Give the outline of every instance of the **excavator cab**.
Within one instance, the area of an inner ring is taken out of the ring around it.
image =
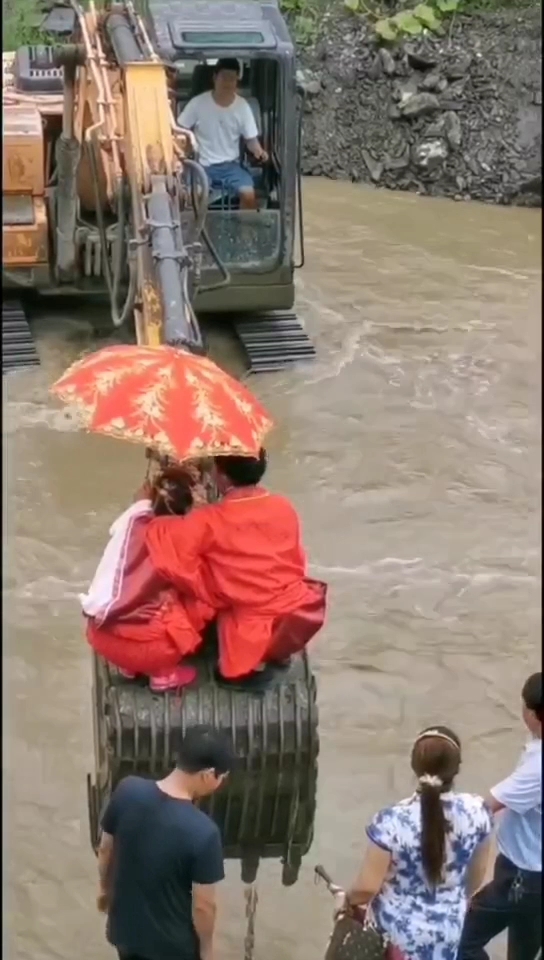
[[[211,89],[214,64],[222,57],[236,57],[240,66],[239,95],[245,97],[253,112],[261,142],[269,156],[269,162],[263,166],[257,164],[240,144],[240,159],[251,173],[258,199],[258,211],[240,210],[237,203],[220,191],[210,194],[204,239],[201,292],[197,295],[196,309],[205,312],[226,311],[252,313],[262,310],[291,310],[294,302],[295,245],[297,228],[302,231],[302,214],[300,206],[300,136],[302,101],[297,92],[294,48],[277,3],[251,1],[206,3],[187,0],[167,6],[155,0],[149,0],[145,8],[145,20],[160,56],[171,65],[171,92],[177,118],[192,97]]]

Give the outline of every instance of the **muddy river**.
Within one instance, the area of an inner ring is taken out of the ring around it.
[[[539,667],[540,589],[540,212],[438,201],[361,189],[347,184],[310,181],[306,186],[307,265],[300,278],[298,304],[320,353],[314,365],[254,380],[252,385],[273,411],[279,425],[271,441],[271,484],[291,496],[300,508],[314,573],[330,582],[330,619],[314,650],[319,686],[322,743],[316,839],[295,888],[282,889],[278,863],[260,867],[255,960],[320,960],[330,926],[328,894],[313,885],[312,865],[321,860],[340,880],[349,881],[359,861],[366,820],[378,807],[411,791],[408,755],[412,736],[430,721],[452,724],[464,741],[463,786],[483,790],[508,770],[523,742],[518,695],[525,676]],[[109,524],[143,475],[143,455],[134,448],[79,434],[47,394],[47,386],[92,340],[92,310],[78,305],[56,315],[44,311],[35,329],[43,367],[4,380],[4,592],[4,789],[6,954],[14,960],[108,960],[102,919],[95,911],[96,866],[88,841],[85,776],[91,768],[90,664],[77,598],[94,569]],[[230,864],[224,890],[217,960],[243,960],[244,906],[238,864]],[[229,334],[213,331],[211,355],[239,371],[242,361]]]

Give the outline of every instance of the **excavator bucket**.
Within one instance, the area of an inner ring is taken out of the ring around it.
[[[312,843],[316,800],[318,742],[316,686],[305,654],[295,658],[287,674],[261,694],[218,687],[213,677],[212,660],[205,657],[195,661],[199,674],[197,682],[180,693],[154,695],[147,686],[125,679],[98,657],[94,656],[93,715],[95,738],[95,772],[87,784],[91,841],[95,850],[98,843],[100,814],[120,779],[130,774],[159,779],[170,772],[175,761],[173,752],[175,735],[198,723],[207,723],[224,732],[233,740],[238,761],[224,788],[203,806],[221,829],[226,859],[240,859],[244,882],[253,882],[261,858],[283,859],[283,882],[287,887],[296,881],[302,858]]]

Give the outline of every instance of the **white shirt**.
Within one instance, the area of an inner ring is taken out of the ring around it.
[[[245,99],[237,95],[231,105],[224,107],[216,103],[211,92],[206,92],[195,97],[186,105],[178,119],[179,125],[194,131],[200,151],[200,161],[204,167],[227,162],[238,162],[240,158],[240,136],[247,141],[258,137],[258,130],[251,108]]]
[[[501,816],[497,834],[498,850],[518,868],[535,872],[542,872],[542,740],[533,738],[527,745],[514,772],[491,790],[492,796],[506,808]]]

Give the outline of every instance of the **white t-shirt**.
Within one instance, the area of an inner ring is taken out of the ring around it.
[[[240,136],[247,141],[258,137],[258,129],[250,106],[244,98],[236,95],[232,104],[226,107],[218,105],[209,91],[195,97],[186,105],[178,119],[180,126],[194,131],[200,151],[200,161],[204,167],[225,162],[240,161]]]

